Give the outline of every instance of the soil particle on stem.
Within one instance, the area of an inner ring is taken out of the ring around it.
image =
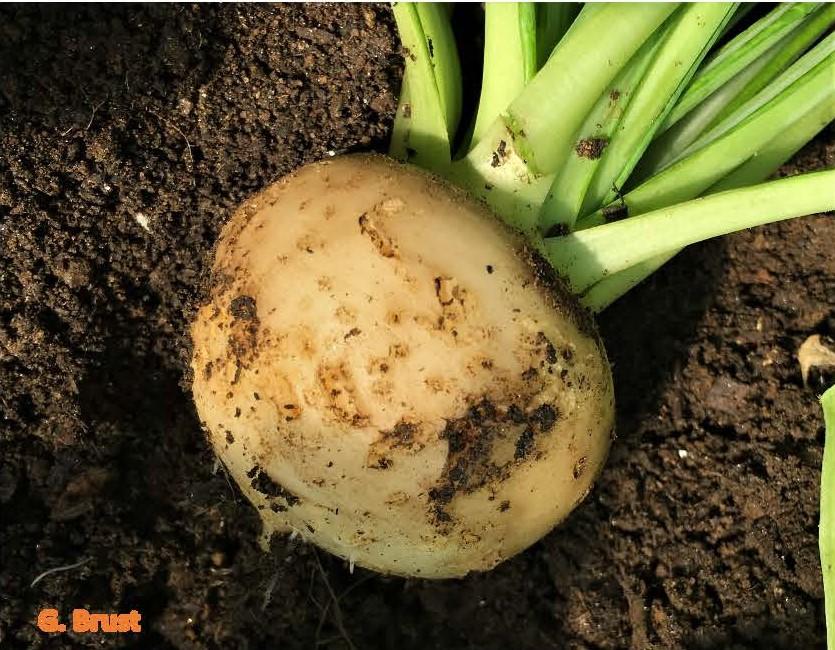
[[[592,137],[582,139],[577,142],[575,146],[575,151],[578,156],[584,158],[591,160],[599,159],[608,144],[608,139],[604,137]]]

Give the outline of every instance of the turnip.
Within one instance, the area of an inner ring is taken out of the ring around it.
[[[757,185],[835,116],[835,88],[831,82],[834,36],[801,55],[833,22],[830,8],[780,6],[714,53],[708,54],[735,16],[735,4],[587,5],[577,17],[553,7],[487,5],[486,63],[496,59],[496,42],[508,43],[508,60],[485,68],[479,108],[468,136],[457,139],[462,104],[457,52],[445,7],[399,3],[393,8],[407,56],[404,80],[390,154],[410,164],[375,155],[343,156],[306,166],[251,199],[230,218],[217,245],[207,300],[192,325],[195,404],[217,454],[263,518],[265,535],[291,531],[345,559],[380,572],[442,578],[488,569],[538,540],[581,502],[604,463],[614,428],[612,376],[590,312],[602,309],[688,244],[741,228],[835,208],[835,172],[827,171]],[[687,138],[654,150],[676,124],[690,119]],[[795,43],[792,57],[776,45]]]
[[[605,458],[613,425],[612,383],[603,348],[590,320],[539,255],[468,195],[418,169],[375,156],[349,156],[305,167],[244,207],[228,223],[216,255],[214,290],[194,325],[196,404],[228,469],[262,513],[268,530],[299,530],[330,551],[378,570],[433,576],[459,575],[475,568],[488,568],[541,537],[584,496]]]

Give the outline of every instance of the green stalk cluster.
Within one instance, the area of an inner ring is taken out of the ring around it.
[[[541,222],[546,228],[560,222],[572,228],[578,216],[611,202],[635,166],[710,48],[733,15],[735,7],[728,3],[687,5],[672,15],[662,27],[654,32],[621,73],[614,83],[610,92],[598,101],[598,106],[580,130],[580,134],[588,134],[580,142],[587,141],[591,137],[602,138],[600,155],[578,154],[568,160],[552,186],[542,211]],[[597,125],[599,107],[616,102],[622,103],[619,115],[611,121],[608,134],[592,135]],[[577,167],[586,168],[586,181],[578,183],[574,171]],[[571,206],[566,206],[566,196],[573,199]]]
[[[392,154],[438,172],[489,203],[496,213],[541,248],[591,310],[603,309],[690,243],[762,223],[835,208],[835,172],[824,172],[758,186],[835,117],[835,33],[835,5],[816,3],[785,3],[773,6],[755,21],[746,15],[752,8],[731,3],[586,4],[578,11],[577,5],[486,4],[483,88],[470,136],[457,157],[451,154],[460,116],[460,67],[446,7],[396,3],[394,11],[407,53],[404,85],[391,148]]]
[[[537,72],[536,27],[535,6],[530,3],[486,3],[485,8],[485,31],[484,62],[481,92],[470,148],[480,140],[490,126],[507,108],[513,100],[525,87]]]

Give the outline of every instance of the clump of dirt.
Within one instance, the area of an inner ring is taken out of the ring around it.
[[[803,388],[794,354],[808,334],[835,335],[833,219],[827,216],[787,222],[691,248],[600,319],[618,385],[619,433],[609,465],[592,495],[557,532],[489,574],[440,583],[386,578],[358,570],[294,540],[275,538],[270,555],[258,549],[258,517],[216,464],[198,424],[184,381],[189,351],[186,332],[209,253],[222,224],[241,201],[305,162],[348,150],[384,149],[395,108],[402,66],[389,8],[370,5],[4,6],[0,13],[0,646],[15,648],[137,647],[207,649],[248,647],[329,648],[814,648],[823,644],[822,593],[816,547],[818,483],[823,433],[815,397]],[[142,613],[142,635],[42,634],[33,623],[43,607]],[[831,130],[809,146],[784,173],[835,164],[835,139]],[[32,579],[47,569],[69,566],[36,582]]]
[[[604,137],[593,137],[581,139],[575,144],[575,152],[577,156],[593,160],[599,159],[608,144],[608,138]]]

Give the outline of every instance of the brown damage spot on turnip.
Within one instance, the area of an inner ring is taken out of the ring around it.
[[[401,505],[408,502],[412,499],[411,495],[403,491],[398,491],[393,493],[385,500],[385,504],[391,506],[396,506]]]
[[[302,408],[297,404],[291,403],[287,403],[282,406],[282,410],[284,417],[285,421],[289,422],[299,418],[302,412]]]
[[[587,458],[584,456],[579,458],[575,464],[573,470],[573,478],[576,480],[580,478],[583,474],[585,470],[587,462]]]
[[[257,319],[257,307],[255,299],[250,296],[244,295],[240,295],[233,299],[230,304],[230,313],[233,318],[241,320],[253,320]]]
[[[257,313],[257,307],[255,299],[247,295],[239,295],[229,301],[228,316],[218,325],[221,330],[225,324],[228,330],[227,339],[226,359],[216,359],[214,363],[220,367],[230,365],[235,368],[234,376],[231,383],[236,385],[240,379],[242,372],[250,367],[257,356],[259,348],[258,339],[260,323]]]
[[[355,310],[344,305],[341,305],[335,310],[334,315],[340,323],[349,324],[356,322],[357,314]]]
[[[514,459],[519,460],[527,458],[535,449],[535,439],[537,435],[551,432],[559,416],[558,409],[550,404],[542,404],[526,415],[522,413],[520,418],[521,410],[515,409],[509,410],[509,415],[514,422],[527,425],[516,440]]]
[[[337,422],[341,422],[353,426],[361,426],[367,419],[367,415],[361,412],[356,402],[356,396],[357,388],[350,367],[346,361],[320,363],[316,368],[316,378],[323,405],[331,414]]]
[[[457,494],[469,494],[488,485],[495,486],[510,477],[515,465],[536,456],[536,437],[549,433],[554,427],[559,416],[557,407],[549,403],[526,409],[513,402],[509,404],[499,404],[487,397],[482,397],[471,405],[464,416],[448,420],[439,437],[448,443],[447,459],[441,478],[428,493],[431,517],[441,532],[448,532],[453,520],[448,508]]]
[[[280,499],[284,501],[284,504],[274,502],[270,504],[274,512],[283,511],[300,503],[300,498],[271,478],[266,471],[256,464],[247,473],[247,477],[251,480],[250,484],[253,489],[271,499]]]
[[[373,469],[386,470],[392,466],[393,462],[390,458],[384,457],[379,457],[375,463],[369,463],[368,466]]]
[[[537,429],[538,433],[546,433],[551,431],[555,425],[559,417],[559,410],[551,404],[542,404],[531,411],[528,417],[528,423],[533,425]]]
[[[563,315],[585,335],[593,339],[600,350],[603,351],[603,344],[596,327],[592,314],[579,303],[571,292],[566,281],[559,277],[551,264],[536,250],[528,246],[523,246],[520,250],[520,255],[529,265],[532,270],[536,285],[545,291],[555,310]]]
[[[436,297],[441,308],[441,313],[436,322],[435,329],[450,334],[454,339],[458,337],[458,327],[460,323],[465,323],[468,317],[475,307],[468,291],[458,283],[456,279],[437,275],[434,279],[434,289]]]
[[[390,450],[403,449],[411,451],[423,449],[425,445],[421,435],[423,430],[423,424],[401,420],[391,430],[380,430],[381,438],[374,444],[385,444]]]
[[[446,306],[452,304],[454,297],[453,292],[458,290],[458,286],[452,278],[442,277],[434,277],[435,294],[442,306]]]
[[[397,256],[397,249],[392,240],[383,233],[381,233],[369,218],[367,213],[360,216],[358,221],[361,233],[369,238],[382,257],[393,258]]]
[[[390,429],[379,431],[379,437],[370,445],[366,463],[370,467],[385,469],[392,465],[396,456],[405,453],[412,454],[423,450],[426,446],[426,430],[422,423],[414,422],[403,419]]]
[[[457,382],[442,376],[434,376],[425,378],[423,382],[426,387],[435,394],[448,393],[454,392]]]
[[[397,343],[389,346],[389,358],[395,359],[400,358],[406,358],[409,354],[409,347],[404,343]]]
[[[398,253],[397,245],[385,231],[383,227],[383,222],[387,216],[400,211],[403,207],[403,202],[398,199],[387,199],[374,206],[371,210],[360,215],[358,222],[361,234],[368,237],[381,256],[388,258],[398,258]]]
[[[317,285],[320,290],[324,292],[328,292],[333,290],[333,283],[332,278],[326,276],[322,276],[317,279]]]
[[[542,351],[546,364],[552,365],[556,364],[558,360],[557,356],[557,352],[555,347],[545,334],[545,333],[541,331],[537,333],[537,341]]]
[[[318,251],[325,251],[326,247],[326,242],[319,236],[312,234],[306,234],[299,239],[296,243],[296,248],[301,252],[308,254],[313,254]]]
[[[526,428],[518,438],[515,444],[515,451],[514,458],[518,460],[526,458],[534,449],[534,431],[530,428]]]

